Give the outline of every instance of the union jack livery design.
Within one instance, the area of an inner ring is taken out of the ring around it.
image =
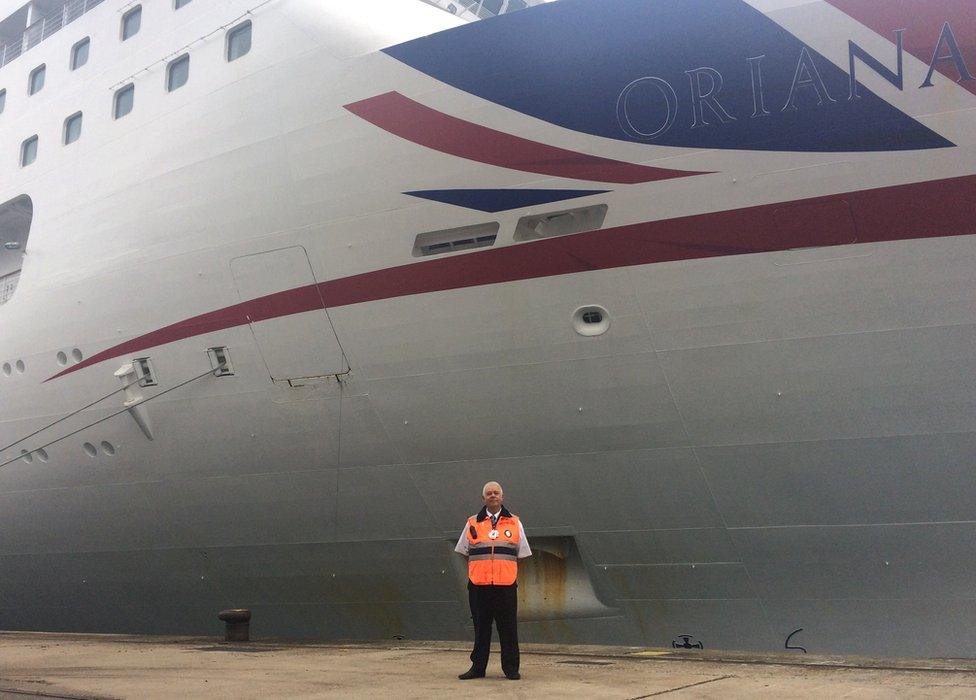
[[[691,648],[781,650],[792,633],[810,653],[972,657],[976,646],[976,477],[976,4],[953,0],[557,0],[472,23],[418,0],[257,0],[7,2],[0,27],[0,575],[0,629],[206,634],[220,609],[248,607],[261,634],[321,638],[467,638],[466,564],[451,552],[472,493],[489,478],[500,480],[525,522],[536,555],[519,565],[519,608],[525,640]]]

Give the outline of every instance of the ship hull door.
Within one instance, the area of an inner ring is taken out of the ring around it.
[[[343,374],[348,371],[348,364],[322,299],[306,250],[299,245],[235,258],[231,262],[231,267],[241,301],[245,308],[252,333],[272,379],[276,382],[300,384],[306,380]]]

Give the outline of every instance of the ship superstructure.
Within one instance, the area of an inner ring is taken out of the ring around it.
[[[882,11],[865,0],[688,0],[672,2],[560,0],[472,23],[417,0],[103,1],[43,32],[0,71],[0,394],[0,629],[208,633],[220,608],[249,607],[257,634],[327,638],[460,638],[468,635],[462,568],[451,547],[485,480],[500,480],[537,553],[519,576],[524,636],[529,640],[764,650],[800,645],[812,651],[929,656],[972,656],[973,575],[974,335],[975,68],[976,15],[962,1],[912,2]],[[53,8],[12,4],[0,29],[4,42]]]

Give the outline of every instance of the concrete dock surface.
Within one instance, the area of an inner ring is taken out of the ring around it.
[[[521,681],[507,681],[501,672],[496,649],[486,679],[460,681],[455,676],[469,667],[467,645],[457,642],[391,642],[358,644],[317,644],[268,641],[225,643],[214,638],[189,638],[0,632],[0,698],[259,698],[278,697],[301,698],[363,697],[416,698],[442,697],[481,698],[501,692],[516,698],[586,698],[641,699],[664,696],[675,698],[894,698],[976,698],[976,661],[963,659],[901,660],[791,654],[757,655],[708,651],[684,652],[616,647],[559,647],[547,645],[523,645]]]

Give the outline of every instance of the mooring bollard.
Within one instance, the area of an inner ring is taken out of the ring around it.
[[[217,617],[226,623],[225,641],[230,642],[245,642],[249,641],[249,622],[251,618],[251,611],[247,609],[229,609],[220,612]]]

